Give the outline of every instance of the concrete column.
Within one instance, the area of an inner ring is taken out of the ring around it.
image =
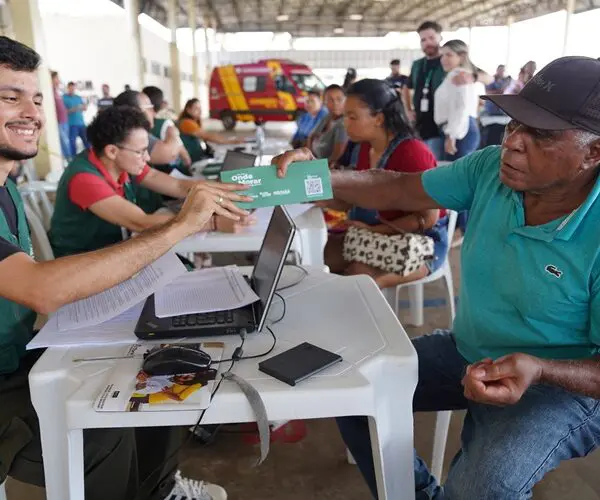
[[[567,55],[569,46],[569,40],[570,28],[575,6],[575,0],[566,0],[566,15],[564,35],[563,49],[562,54],[563,56]]]
[[[9,7],[6,0],[0,0],[0,35],[5,36],[11,38],[15,38],[13,30],[11,16]]]
[[[139,4],[139,0],[124,0],[124,6],[128,16],[130,33],[132,38],[136,72],[135,75],[138,81],[132,81],[131,84],[132,89],[141,90],[145,85],[145,74],[143,60],[143,52],[141,36],[141,28],[138,19],[140,13]]]
[[[176,0],[169,0],[168,7],[168,24],[171,31],[170,52],[172,91],[172,109],[177,113],[181,113],[181,80],[179,58],[176,36],[178,1]]]
[[[514,21],[514,18],[510,15],[507,19],[507,43],[505,63],[507,67],[508,70],[510,66],[511,49],[511,45],[512,25]]]
[[[38,74],[40,89],[44,97],[44,112],[46,116],[46,124],[41,136],[39,152],[34,162],[38,174],[42,179],[51,173],[56,177],[63,169],[63,162],[60,144],[58,125],[54,100],[54,91],[52,86],[46,50],[46,46],[41,17],[37,0],[11,0],[7,2],[12,22],[12,30],[15,39],[27,45],[37,51],[42,59]]]
[[[188,0],[188,8],[189,22],[192,38],[192,69],[193,91],[192,93],[193,97],[198,97],[199,93],[199,82],[198,61],[196,41],[196,30],[197,26],[196,19],[196,0]]]

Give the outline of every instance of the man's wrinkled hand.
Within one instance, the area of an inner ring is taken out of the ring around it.
[[[277,175],[280,177],[284,177],[290,164],[294,162],[309,161],[315,160],[315,158],[311,151],[307,148],[298,148],[300,149],[291,150],[279,155],[275,156],[271,163],[277,167]]]
[[[542,374],[542,364],[540,359],[523,353],[514,353],[500,358],[494,361],[490,359],[485,359],[479,362],[468,366],[466,373],[462,381],[465,397],[478,403],[502,406],[516,404],[530,386],[539,382]]]

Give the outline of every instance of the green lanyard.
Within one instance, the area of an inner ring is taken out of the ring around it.
[[[423,89],[423,96],[427,97],[429,93],[430,89],[430,86],[434,70],[430,69],[427,73]]]

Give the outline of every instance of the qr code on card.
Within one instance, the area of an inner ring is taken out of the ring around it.
[[[324,194],[322,182],[321,178],[310,178],[304,180],[305,186],[305,192],[307,196],[319,196]]]

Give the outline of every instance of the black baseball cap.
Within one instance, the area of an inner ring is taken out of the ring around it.
[[[572,56],[557,59],[547,65],[532,78],[517,95],[486,95],[481,98],[491,101],[504,111],[508,116],[529,127],[545,130],[557,130],[582,129],[600,135],[600,60],[586,57]]]

